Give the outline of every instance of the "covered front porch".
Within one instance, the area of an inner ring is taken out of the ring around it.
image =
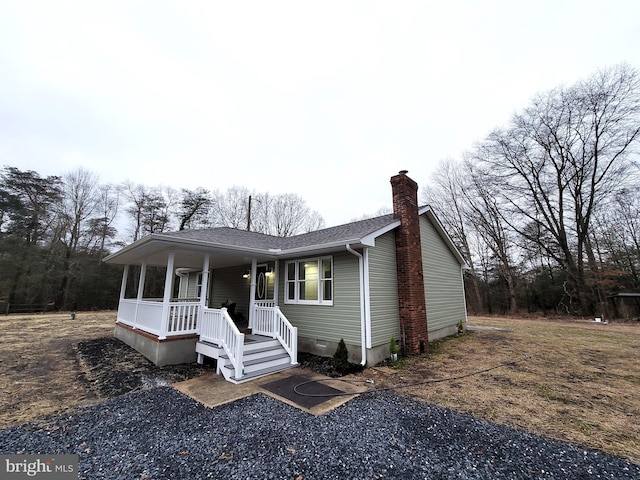
[[[125,263],[124,267],[116,325],[115,336],[142,353],[157,365],[203,361],[205,356],[216,360],[218,372],[231,382],[236,383],[297,365],[297,330],[280,310],[277,304],[278,278],[277,274],[278,262],[271,258],[248,257],[246,253],[209,251],[193,248],[176,249],[175,245],[162,251],[161,245],[154,245],[144,257],[137,256],[139,263]],[[150,266],[164,270],[164,284],[161,296],[145,296],[148,271]],[[233,315],[233,309],[222,306],[221,298],[233,298],[243,305],[243,313]],[[136,264],[135,272],[131,267]]]

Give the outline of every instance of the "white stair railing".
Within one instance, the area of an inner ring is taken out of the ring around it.
[[[263,335],[278,339],[291,358],[291,364],[297,364],[297,328],[293,326],[282,312],[278,306],[269,307],[259,306],[254,306],[253,317],[254,320],[252,332],[259,335]]]
[[[243,375],[243,357],[244,335],[237,328],[235,324],[229,315],[226,308],[216,309],[204,308],[202,318],[199,324],[199,330],[200,340],[216,344],[223,348],[231,363],[234,369],[234,375],[236,379],[240,379]],[[221,366],[219,362],[218,367],[220,371]]]

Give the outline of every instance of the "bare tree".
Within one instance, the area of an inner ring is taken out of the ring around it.
[[[325,228],[326,224],[324,219],[320,213],[314,210],[309,213],[306,217],[304,223],[302,227],[302,232],[297,233],[307,233]]]
[[[553,245],[539,244],[566,270],[570,283],[569,293],[574,296],[583,314],[592,313],[594,309],[587,294],[589,282],[595,285],[600,309],[604,308],[604,294],[599,277],[599,268],[591,242],[591,224],[595,206],[627,180],[628,173],[635,166],[629,156],[640,137],[640,97],[638,73],[627,65],[621,65],[598,73],[570,87],[561,87],[535,97],[530,107],[514,117],[509,128],[494,131],[481,146],[483,168],[491,174],[498,193],[508,208],[501,211],[503,219],[518,233],[534,243],[540,238],[531,235],[530,223],[537,225],[539,230],[553,238]]]
[[[123,185],[123,192],[125,196],[130,202],[126,210],[133,224],[133,242],[147,234],[163,232],[170,229],[172,218],[174,214],[174,209],[178,201],[178,197],[177,193],[174,189],[167,187],[149,187],[139,184],[134,184],[126,181]]]
[[[207,227],[210,225],[210,210],[214,204],[213,200],[209,191],[201,187],[194,190],[182,189],[181,197],[178,214],[179,224],[179,231],[188,228],[193,229]]]
[[[301,197],[295,194],[284,194],[272,195],[268,193],[250,193],[247,188],[231,187],[224,195],[218,194],[216,201],[219,217],[217,224],[230,227],[249,230],[270,235],[286,237],[320,228],[324,225],[324,221],[318,212],[312,211]]]
[[[467,179],[464,170],[465,164],[451,158],[442,160],[432,175],[431,180],[422,193],[422,200],[437,211],[439,219],[465,259],[470,269],[467,277],[471,288],[468,294],[468,303],[473,311],[478,312],[482,310],[482,299],[478,281],[480,277],[476,269],[476,259],[472,253],[472,249],[470,245],[470,233],[474,227],[470,220],[469,196],[465,194]]]
[[[60,206],[57,240],[63,247],[62,259],[61,278],[55,301],[57,306],[63,308],[67,308],[69,287],[74,277],[73,261],[78,252],[81,239],[86,238],[90,231],[90,219],[97,206],[97,198],[98,178],[96,174],[82,168],[80,168],[63,176],[63,200]]]
[[[498,275],[506,284],[508,296],[509,312],[513,314],[518,312],[515,266],[515,262],[513,258],[514,243],[511,237],[511,231],[501,215],[502,208],[496,186],[487,180],[487,173],[475,167],[471,161],[467,160],[465,167],[467,183],[462,191],[466,202],[465,215],[469,224],[474,225],[477,232],[495,260],[495,270]]]
[[[90,221],[90,229],[92,236],[92,242],[96,244],[95,249],[98,250],[98,262],[100,263],[105,250],[107,239],[114,238],[117,232],[113,224],[118,214],[120,202],[120,188],[112,184],[103,184],[98,186],[96,202],[96,214]]]

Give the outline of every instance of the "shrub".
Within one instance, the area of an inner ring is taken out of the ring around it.
[[[343,339],[341,339],[335,352],[333,356],[333,361],[334,367],[338,372],[343,373],[347,373],[350,369],[350,364],[348,360],[348,351],[345,343]]]
[[[397,353],[399,352],[399,348],[396,342],[396,340],[395,336],[392,336],[391,338],[389,347],[391,355],[392,354]]]

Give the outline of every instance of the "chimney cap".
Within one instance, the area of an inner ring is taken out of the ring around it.
[[[406,175],[408,172],[408,170],[400,170],[399,173],[401,175]]]

